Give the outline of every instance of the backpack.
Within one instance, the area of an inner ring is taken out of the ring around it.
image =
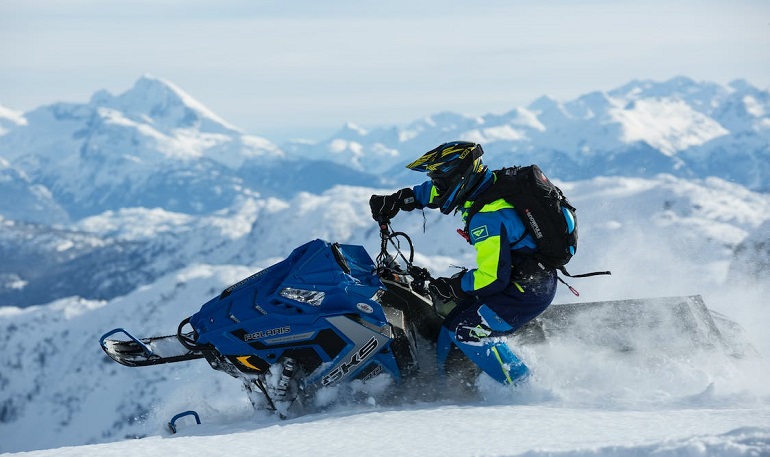
[[[546,268],[559,270],[567,276],[574,277],[591,276],[597,274],[609,274],[609,272],[599,272],[573,276],[568,273],[564,267],[576,253],[578,237],[576,208],[572,206],[561,190],[551,182],[538,166],[534,165],[506,168],[494,171],[496,179],[494,185],[473,202],[466,216],[465,233],[467,233],[471,219],[485,205],[502,198],[512,205],[526,227],[526,233],[513,244],[519,243],[527,233],[533,235],[538,249],[531,256]]]

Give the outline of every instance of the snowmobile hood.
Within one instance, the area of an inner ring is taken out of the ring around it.
[[[191,317],[190,323],[199,335],[199,343],[206,344],[206,332],[225,327],[241,328],[248,327],[250,322],[268,314],[294,322],[311,322],[321,315],[351,313],[361,314],[377,323],[386,321],[382,308],[375,300],[383,286],[375,271],[374,263],[363,247],[352,245],[342,245],[317,239],[297,248],[284,260],[265,269],[227,288],[217,297],[204,304],[200,311]]]

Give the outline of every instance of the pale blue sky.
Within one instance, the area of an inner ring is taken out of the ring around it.
[[[23,112],[54,101],[85,102],[100,88],[117,94],[129,88],[145,72],[172,81],[228,121],[246,131],[276,141],[294,137],[323,139],[349,121],[365,126],[399,125],[442,110],[475,115],[506,112],[545,94],[564,101],[593,90],[609,90],[633,79],[663,80],[680,75],[722,83],[741,77],[762,88],[770,88],[770,1],[762,0],[496,1],[423,0],[365,1],[143,0],[0,0],[0,104]]]

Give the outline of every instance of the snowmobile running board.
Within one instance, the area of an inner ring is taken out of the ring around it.
[[[105,353],[115,361],[125,366],[134,367],[163,364],[203,358],[204,354],[199,351],[190,350],[181,343],[177,335],[171,335],[138,339],[122,328],[117,328],[104,334],[100,339],[100,344]],[[117,333],[124,333],[130,340],[126,341],[109,339],[109,337]]]

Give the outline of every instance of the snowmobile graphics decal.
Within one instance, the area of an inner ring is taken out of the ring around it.
[[[355,346],[348,354],[354,354],[347,360],[342,360],[333,368],[328,373],[322,377],[321,382],[323,386],[327,386],[341,380],[349,375],[353,374],[363,367],[368,359],[376,354],[378,349],[390,342],[390,338],[359,323],[345,316],[335,316],[327,318],[327,321],[334,326],[348,338]]]
[[[242,356],[236,357],[236,360],[244,366],[250,369],[257,371],[261,371],[262,370],[258,367],[252,364],[249,360],[249,359],[254,356],[248,355],[246,356]]]
[[[263,331],[258,331],[251,333],[245,334],[243,337],[243,341],[246,342],[250,341],[283,334],[290,333],[292,328],[289,326],[282,326],[284,327],[275,328]]]
[[[352,356],[349,362],[343,362],[328,374],[322,378],[322,385],[327,386],[341,379],[353,369],[359,365],[375,352],[379,344],[376,338],[374,336]]]

